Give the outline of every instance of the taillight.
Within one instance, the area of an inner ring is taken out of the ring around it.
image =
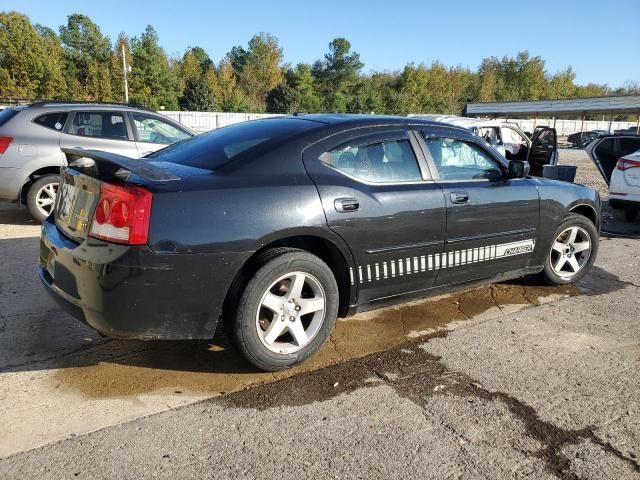
[[[138,245],[147,243],[152,201],[152,193],[140,187],[124,185],[117,185],[102,183],[99,200],[95,210],[89,236],[122,244]]]
[[[640,167],[640,161],[627,159],[626,158],[622,158],[620,159],[619,159],[616,165],[616,169],[623,171],[633,168],[635,168]]]
[[[4,154],[9,146],[12,142],[14,138],[7,136],[0,136],[0,154]]]

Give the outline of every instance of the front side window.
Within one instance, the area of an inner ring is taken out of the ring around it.
[[[137,130],[138,141],[147,143],[164,144],[172,144],[191,137],[188,133],[179,129],[170,123],[153,116],[134,113],[132,115],[136,132]]]
[[[426,137],[425,141],[441,180],[449,180],[493,179],[502,177],[502,171],[498,162],[491,157],[475,144],[451,138],[433,137]]]
[[[421,174],[416,157],[409,141],[405,139],[399,140],[391,140],[360,146],[345,145],[324,153],[320,157],[321,161],[347,174],[362,180],[372,182],[393,183],[423,180]]]
[[[123,115],[115,112],[76,112],[69,133],[74,135],[106,139],[119,140],[127,140],[128,137]]]
[[[482,138],[488,143],[495,148],[503,145],[503,141],[499,127],[478,127],[475,133]]]
[[[34,122],[44,127],[59,131],[62,130],[66,122],[68,116],[68,112],[54,112],[41,115],[34,120]]]

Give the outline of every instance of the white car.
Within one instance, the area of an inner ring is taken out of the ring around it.
[[[538,127],[530,139],[516,124],[498,120],[471,118],[448,115],[419,115],[411,114],[410,117],[422,118],[465,128],[482,138],[508,160],[529,160],[532,176],[542,176],[544,165],[554,165],[558,164],[557,135],[555,129],[547,127]]]
[[[614,217],[619,220],[633,221],[640,211],[640,136],[634,135],[609,135],[595,140],[585,148],[587,152],[609,186],[609,204],[612,209]]]

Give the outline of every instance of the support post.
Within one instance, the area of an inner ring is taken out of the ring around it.
[[[636,134],[639,135],[640,135],[640,116],[639,114],[636,128]]]
[[[124,42],[121,47],[122,55],[123,71],[124,83],[125,103],[129,104],[128,84],[127,73],[127,69]]]
[[[613,111],[610,115],[610,117],[608,129],[608,133],[611,133],[612,124],[613,120]]]
[[[581,122],[580,139],[580,144],[582,144],[583,138],[583,134],[585,117],[585,113],[584,111],[581,118]]]

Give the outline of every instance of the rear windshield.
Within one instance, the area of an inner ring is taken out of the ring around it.
[[[1,111],[0,112],[0,126],[4,125],[7,122],[12,118],[19,113],[19,110],[10,108],[8,108]]]
[[[153,160],[170,162],[208,170],[215,170],[244,153],[249,154],[259,154],[267,149],[278,145],[295,135],[313,127],[315,122],[289,118],[281,118],[244,122],[218,129],[175,144],[151,154],[146,157]]]

